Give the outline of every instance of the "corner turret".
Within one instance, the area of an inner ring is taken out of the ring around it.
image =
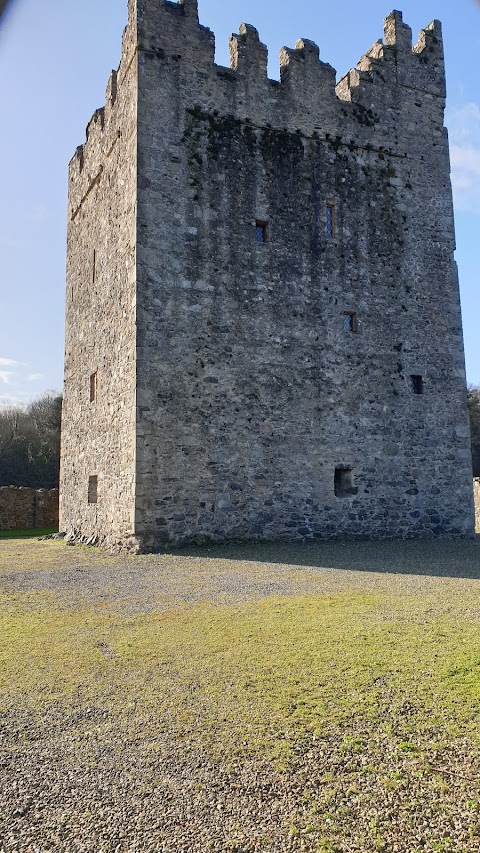
[[[392,11],[384,21],[384,41],[378,41],[359,61],[356,68],[349,71],[339,82],[336,89],[337,95],[341,100],[354,101],[365,106],[369,106],[376,101],[380,104],[393,97],[397,86],[397,96],[402,89],[404,95],[423,92],[443,99],[445,95],[445,75],[441,26],[440,21],[435,21],[421,31],[418,42],[412,48],[412,29],[403,22],[403,14],[398,11]]]
[[[426,27],[420,31],[418,40],[413,49],[413,53],[418,56],[424,70],[424,74],[429,76],[437,85],[437,91],[433,92],[444,98],[446,97],[446,84],[442,26],[440,20],[434,20]]]
[[[213,32],[199,23],[198,0],[180,0],[176,2],[169,0],[129,0],[134,8],[133,21],[138,29],[138,41],[139,51],[156,53],[160,51],[163,55],[181,57],[193,56],[197,66],[214,66],[215,41]]]

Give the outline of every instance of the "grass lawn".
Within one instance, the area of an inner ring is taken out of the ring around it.
[[[23,550],[4,552],[7,582],[1,584],[0,711],[28,715],[42,730],[59,712],[71,721],[81,708],[101,709],[103,717],[69,726],[68,743],[73,736],[80,763],[93,761],[92,741],[109,744],[118,737],[131,750],[154,756],[165,740],[188,755],[204,755],[226,774],[257,762],[259,773],[276,773],[286,779],[290,808],[274,839],[234,841],[242,833],[230,826],[227,850],[309,850],[321,853],[387,851],[465,853],[480,849],[478,769],[480,752],[480,579],[478,543],[432,543],[418,548],[418,563],[415,567],[415,544],[390,543],[390,548],[407,548],[409,571],[389,571],[388,562],[372,558],[373,571],[368,571],[369,545],[330,546],[308,565],[309,551],[299,551],[306,563],[256,562],[240,548],[237,561],[218,552],[138,558],[109,558],[87,549],[69,549],[61,543],[24,543]],[[158,792],[158,775],[149,773],[147,784]],[[139,593],[138,584],[148,583],[148,591]],[[355,569],[363,552],[366,563]],[[71,582],[74,564],[79,580]]]
[[[0,530],[0,540],[7,539],[20,539],[37,537],[52,534],[58,532],[58,528],[33,528],[29,529],[9,530]]]

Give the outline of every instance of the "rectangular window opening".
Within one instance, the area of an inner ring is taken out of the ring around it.
[[[356,312],[344,312],[342,316],[343,320],[343,331],[351,333],[358,333],[358,320]]]
[[[424,383],[422,375],[411,375],[410,377],[412,390],[414,394],[419,395],[423,394],[424,388]]]
[[[89,477],[88,486],[88,504],[97,504],[98,500],[98,475],[94,475]]]
[[[257,243],[268,243],[268,222],[259,220],[256,220],[255,227],[255,238]]]
[[[329,238],[333,238],[335,235],[335,206],[332,204],[327,204],[326,209],[326,236]]]
[[[93,256],[92,275],[92,282],[95,283],[96,277],[96,250],[94,250],[93,252]]]
[[[97,371],[90,375],[90,402],[95,402],[97,399],[98,377]]]
[[[353,473],[353,469],[349,467],[335,467],[334,484],[335,497],[346,497],[356,495],[359,490],[354,486]]]

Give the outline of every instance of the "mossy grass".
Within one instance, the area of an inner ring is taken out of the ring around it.
[[[78,699],[122,716],[135,709],[137,720],[154,721],[159,730],[165,723],[181,739],[199,743],[213,755],[259,754],[281,763],[288,761],[295,746],[305,738],[320,738],[333,731],[346,732],[345,749],[363,749],[354,731],[383,731],[388,738],[394,728],[399,750],[421,753],[426,739],[441,742],[460,735],[478,739],[480,683],[479,608],[448,589],[433,610],[431,597],[367,594],[353,590],[332,595],[279,596],[225,607],[208,602],[179,606],[170,611],[124,617],[109,606],[66,609],[53,593],[1,593],[0,602],[3,638],[0,649],[0,686],[3,706],[16,705],[38,710],[50,702],[78,703]]]
[[[53,527],[51,528],[33,528],[13,530],[0,530],[0,540],[9,539],[22,539],[31,538],[48,535],[58,532],[58,528]]]
[[[11,755],[16,768],[23,753],[62,762],[62,774],[97,773],[104,760],[141,768],[142,791],[155,799],[163,784],[163,761],[188,767],[199,789],[212,789],[212,778],[222,780],[216,795],[236,798],[246,778],[274,779],[287,803],[280,831],[291,847],[317,853],[338,853],[345,849],[390,851],[401,838],[400,850],[476,853],[479,848],[480,593],[477,543],[356,543],[314,547],[214,548],[201,553],[139,557],[108,557],[98,549],[68,548],[61,542],[13,541],[1,543],[0,622],[0,717],[12,734]],[[230,850],[254,849],[240,841],[234,826]],[[255,849],[273,849],[266,834]]]

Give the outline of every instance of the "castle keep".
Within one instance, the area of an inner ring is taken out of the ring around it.
[[[445,83],[441,28],[437,20],[421,31],[416,45],[399,11],[387,16],[384,35],[337,84],[333,67],[319,60],[319,48],[308,39],[280,52],[281,81],[267,78],[267,51],[253,26],[245,25],[230,40],[231,68],[215,65],[213,32],[199,24],[197,0],[130,0],[120,66],[108,82],[105,107],[95,113],[70,165],[65,382],[61,484],[61,527],[77,537],[135,551],[209,540],[370,536],[472,535],[474,524],[471,466],[447,133],[444,127]]]

